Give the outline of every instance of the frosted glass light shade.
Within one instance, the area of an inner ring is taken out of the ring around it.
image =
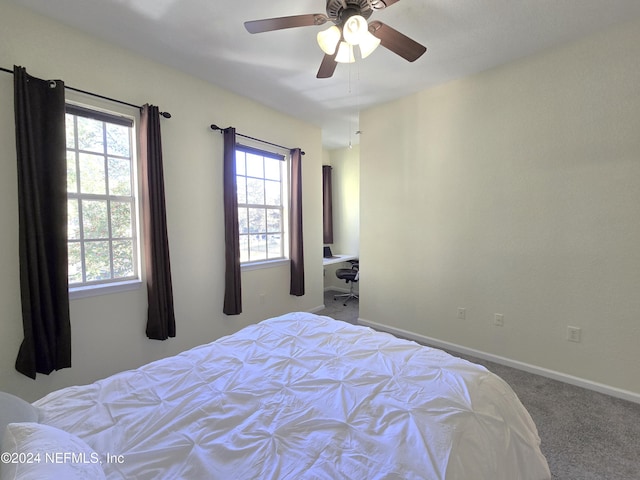
[[[339,63],[354,63],[355,59],[353,51],[353,46],[344,41],[339,44],[337,55],[336,53],[335,61]]]
[[[357,45],[361,42],[363,38],[368,33],[368,25],[366,19],[359,15],[350,16],[345,23],[343,29],[344,40],[351,45]]]
[[[339,63],[351,63],[355,62],[353,45],[358,45],[360,49],[361,58],[366,58],[376,49],[381,42],[369,32],[366,19],[359,15],[355,15],[347,19],[341,31],[339,27],[334,25],[322,31],[317,34],[317,43],[325,54],[330,55],[336,54],[335,61]]]
[[[317,34],[317,40],[318,44],[325,54],[333,55],[337,48],[341,38],[341,34],[339,28],[334,25],[325,30],[322,31]]]
[[[381,40],[373,35],[367,31],[363,37],[359,44],[361,56],[363,59],[369,56],[380,44]]]

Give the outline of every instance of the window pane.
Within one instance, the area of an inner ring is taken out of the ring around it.
[[[74,116],[69,114],[65,115],[66,138],[66,142],[67,148],[75,148],[75,131]]]
[[[80,243],[74,242],[68,242],[68,279],[69,283],[82,283],[82,272],[81,249]]]
[[[247,198],[246,189],[247,185],[246,181],[246,177],[236,176],[237,192],[237,200],[239,204],[247,204]]]
[[[236,151],[236,175],[246,175],[245,158],[245,153],[243,152]]]
[[[112,124],[106,124],[107,148],[107,153],[111,155],[115,155],[129,157],[130,153],[129,128],[125,126]]]
[[[249,232],[248,221],[248,213],[246,208],[240,208],[239,207],[238,214],[239,233],[244,234],[242,233],[247,233]]]
[[[249,249],[248,244],[249,246],[248,236],[246,235],[240,235],[239,239],[240,249],[240,260],[241,262],[245,262],[249,261]]]
[[[251,235],[249,238],[249,244],[250,250],[249,255],[250,261],[258,261],[267,259],[266,244],[266,235]]]
[[[283,256],[282,251],[282,243],[280,235],[268,235],[267,238],[268,258],[271,259],[276,258],[280,258]]]
[[[263,209],[252,208],[248,209],[249,219],[249,233],[266,233],[266,225],[265,210]]]
[[[66,118],[68,214],[69,283],[75,286],[99,282],[106,282],[118,278],[135,278],[138,274],[137,267],[138,243],[135,226],[135,164],[132,155],[132,127],[115,124],[106,119],[96,120],[68,113]]]
[[[77,193],[77,180],[76,159],[75,152],[71,151],[67,151],[67,191],[71,193]]]
[[[77,117],[78,133],[78,149],[93,152],[104,153],[103,122],[83,117]]]
[[[68,199],[68,207],[67,211],[68,215],[68,229],[67,233],[68,239],[75,240],[80,239],[80,230],[79,209],[78,200],[74,199]]]
[[[250,154],[246,154],[247,164],[247,176],[253,177],[264,178],[264,164],[263,157],[258,155]]]
[[[240,241],[241,247],[240,262],[246,262],[264,261],[271,259],[284,258],[283,245],[285,243],[283,225],[284,205],[283,188],[283,173],[286,163],[280,160],[265,157],[258,153],[251,153],[236,151],[236,183],[238,191],[238,221],[240,232]]]
[[[82,200],[82,216],[84,235],[85,239],[101,239],[108,238],[108,218],[107,201]]]
[[[281,205],[281,186],[280,182],[270,181],[265,181],[265,191],[266,205],[279,206]]]
[[[111,195],[124,196],[131,196],[131,162],[127,159],[120,159],[108,158],[109,192]]]
[[[253,204],[264,205],[265,200],[264,181],[259,179],[247,178],[247,204]]]
[[[90,194],[106,194],[106,179],[105,172],[104,157],[100,155],[95,155],[82,153],[79,155],[80,165],[81,193]]]
[[[131,204],[127,202],[119,202],[113,201],[111,204],[111,218],[112,238],[128,238],[132,237],[132,217]]]
[[[130,277],[134,275],[134,261],[133,244],[132,240],[113,241],[113,254],[114,274],[114,278]]]
[[[265,166],[265,178],[270,180],[274,180],[281,181],[281,167],[284,162],[277,160],[269,158],[264,158]]]
[[[280,211],[278,210],[269,209],[267,212],[267,232],[272,233],[278,233],[282,232],[282,216]]]
[[[85,249],[86,275],[86,281],[91,281],[111,279],[109,243],[108,241],[101,241],[99,242],[85,242]]]

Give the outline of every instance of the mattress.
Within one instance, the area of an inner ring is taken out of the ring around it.
[[[430,479],[463,479],[486,480],[549,479],[550,475],[534,422],[508,384],[485,368],[434,349],[366,328],[307,313],[293,313],[263,321],[217,341],[84,386],[75,386],[56,391],[35,402],[41,422],[78,436],[102,457],[118,460],[102,464],[107,479]]]

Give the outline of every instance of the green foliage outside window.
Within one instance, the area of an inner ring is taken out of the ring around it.
[[[284,202],[285,162],[268,156],[243,151],[240,149],[236,151],[236,179],[238,203],[240,254],[242,263],[248,263],[285,258],[284,245]]]
[[[132,153],[132,127],[111,123],[106,119],[89,118],[77,113],[66,113],[67,162],[69,286],[77,286],[137,278],[137,248],[133,175],[134,169]]]

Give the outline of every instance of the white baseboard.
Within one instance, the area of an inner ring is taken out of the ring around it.
[[[640,404],[640,394],[626,390],[563,373],[511,359],[440,340],[405,330],[360,318],[358,318],[358,323],[376,330],[384,331],[398,336],[435,347],[479,358],[566,383]]]
[[[317,313],[320,311],[325,309],[326,307],[324,304],[313,308],[309,310],[309,313]]]

